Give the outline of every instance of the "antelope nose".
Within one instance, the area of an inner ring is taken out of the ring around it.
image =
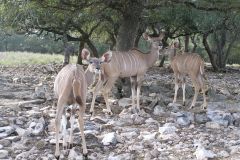
[[[100,67],[96,67],[97,70],[100,70]]]

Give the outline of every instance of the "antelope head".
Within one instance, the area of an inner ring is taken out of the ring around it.
[[[104,63],[109,63],[111,60],[112,55],[112,51],[109,51],[103,54],[102,57],[98,58],[94,57],[90,57],[90,52],[88,50],[84,48],[82,51],[81,56],[84,64],[88,64],[88,70],[93,73],[100,74],[102,74],[103,70],[101,69],[101,65]]]
[[[145,40],[150,42],[153,49],[154,48],[159,50],[163,48],[162,39],[163,39],[165,35],[164,32],[161,32],[158,37],[153,37],[149,36],[146,32],[144,34],[143,32],[143,37]]]

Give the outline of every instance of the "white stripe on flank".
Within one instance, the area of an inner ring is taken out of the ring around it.
[[[128,69],[131,71],[132,71],[132,61],[130,55],[128,55],[132,53],[127,53],[128,57],[130,61],[130,64],[131,68]],[[129,67],[129,64],[128,65]]]
[[[124,58],[123,53],[121,53],[123,61],[121,62],[124,63],[124,73],[126,70],[126,66]]]
[[[203,75],[203,71],[202,64],[200,64],[200,74]]]
[[[121,53],[117,53],[117,55],[116,53],[114,57],[116,62],[118,63],[117,69],[118,71],[121,66],[119,62],[119,59],[117,59],[117,56]],[[113,60],[113,62],[114,62],[114,61]]]
[[[184,61],[183,65],[186,66],[186,62],[188,58],[188,57],[187,55]],[[185,68],[185,67],[184,66],[184,68]]]
[[[134,63],[134,69],[138,68],[137,67],[136,60],[133,52],[131,55],[133,57]]]

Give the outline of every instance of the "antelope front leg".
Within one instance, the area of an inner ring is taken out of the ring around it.
[[[204,79],[205,78],[201,76],[200,78],[199,76],[200,81],[201,89],[203,93],[203,97],[204,101],[201,107],[202,107],[203,110],[207,108],[206,92],[208,88],[207,87],[205,84]]]
[[[186,81],[184,76],[183,78],[182,84],[183,98],[183,106],[185,106],[185,89]]]
[[[96,97],[96,96],[103,86],[103,82],[101,81],[99,81],[96,86],[94,90],[93,91],[93,95],[91,104],[90,113],[90,115],[91,113],[93,117],[94,115],[94,108]]]
[[[55,121],[55,126],[56,134],[55,132],[56,146],[55,153],[55,157],[58,159],[60,155],[59,146],[59,135],[60,127],[61,117],[63,113],[64,105],[62,101],[60,100],[58,100],[57,109],[57,111]]]
[[[178,78],[175,78],[175,91],[174,96],[173,103],[176,103],[177,97],[177,93],[179,88],[179,84],[178,80],[179,82]]]
[[[204,110],[207,109],[207,105],[206,94],[206,90],[203,90],[203,95],[204,101],[202,105],[202,109]]]
[[[143,79],[143,76],[139,76],[138,78],[137,76],[137,109],[139,113],[140,110],[140,91]]]
[[[72,110],[71,111],[70,124],[71,128],[70,126],[70,130],[69,143],[68,148],[72,148],[73,142],[73,134],[74,124],[75,116]]]
[[[109,78],[103,89],[103,94],[106,105],[107,111],[106,112],[111,115],[113,114],[111,110],[111,108],[108,101],[108,94],[111,90],[114,84],[117,79],[116,77],[112,77],[110,78]]]
[[[85,137],[84,130],[84,121],[83,117],[85,112],[85,106],[83,107],[84,106],[80,106],[80,108],[78,112],[77,111],[78,117],[78,121],[81,134],[82,140],[83,155],[86,156],[87,156],[88,151],[87,150]]]
[[[136,85],[137,81],[136,83],[136,77],[130,77],[131,85],[132,100],[132,108],[135,108],[135,104],[136,96],[135,98],[136,92]]]
[[[189,109],[192,109],[195,105],[199,91],[199,89],[200,89],[196,83],[194,85],[195,92],[192,103]]]
[[[62,116],[61,124],[62,128],[61,126],[62,129],[63,139],[63,148],[66,149],[67,149],[67,120],[65,112],[64,112]]]

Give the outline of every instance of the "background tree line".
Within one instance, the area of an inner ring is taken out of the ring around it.
[[[25,0],[14,1],[10,0],[4,0],[0,6],[1,37],[15,34],[19,34],[30,37],[31,42],[38,37],[37,41],[41,44],[33,48],[44,46],[41,42],[48,42],[44,48],[48,48],[45,52],[59,52],[71,42],[75,42],[75,47],[79,48],[79,52],[86,44],[95,56],[97,56],[108,48],[116,50],[124,51],[138,46],[142,47],[141,36],[147,29],[153,36],[159,34],[163,29],[165,32],[164,45],[167,46],[171,39],[178,38],[186,51],[196,51],[208,55],[204,57],[211,62],[214,70],[221,70],[225,68],[227,62],[231,62],[240,57],[239,52],[240,6],[240,2],[235,0],[224,1],[222,0],[149,0],[55,0],[33,0],[29,1]],[[5,39],[1,44],[1,49],[7,46],[3,42],[9,42]],[[12,41],[17,40],[18,35],[14,35]],[[27,43],[32,47],[34,44]],[[51,44],[49,40],[53,40]],[[81,59],[77,61],[80,63]]]

